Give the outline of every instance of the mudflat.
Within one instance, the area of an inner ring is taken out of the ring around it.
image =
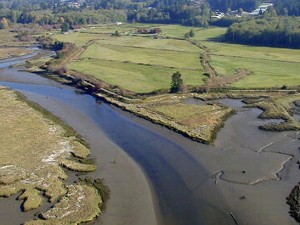
[[[90,153],[86,146],[79,142],[78,138],[74,136],[63,127],[45,116],[42,112],[37,109],[37,106],[31,105],[19,94],[4,87],[0,87],[0,102],[1,106],[0,110],[1,132],[0,137],[1,143],[0,150],[1,154],[0,161],[0,196],[7,197],[18,194],[18,199],[24,200],[21,207],[23,211],[28,211],[39,208],[46,201],[57,202],[52,209],[40,215],[40,217],[48,221],[38,220],[24,223],[27,224],[53,224],[58,217],[61,223],[70,224],[68,223],[77,224],[92,220],[101,213],[100,207],[102,200],[100,195],[94,187],[81,184],[75,185],[69,185],[66,181],[68,177],[63,168],[64,167],[70,170],[87,172],[96,170],[96,166],[92,164],[85,164],[73,159],[85,159]]]

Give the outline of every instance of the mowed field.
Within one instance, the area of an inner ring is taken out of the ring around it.
[[[55,35],[54,37],[62,41],[70,41],[75,43],[79,46],[83,46],[90,42],[90,44],[77,60],[75,60],[68,65],[70,69],[94,76],[110,84],[120,86],[128,90],[139,93],[146,93],[163,89],[168,90],[170,86],[172,74],[178,71],[181,73],[185,85],[200,86],[204,84],[204,71],[201,65],[200,58],[200,49],[186,40],[164,39],[159,38],[157,39],[152,36],[132,35],[136,28],[131,28],[125,25],[126,29],[121,26],[110,28],[108,33],[108,27],[101,27],[90,29],[86,29],[76,33],[65,35]],[[121,33],[121,37],[112,37],[111,34],[117,29]]]
[[[53,36],[59,40],[73,42],[80,46],[87,46],[85,52],[75,61],[68,65],[70,69],[78,71],[94,76],[111,84],[118,85],[129,90],[140,93],[145,93],[157,90],[169,88],[172,74],[177,71],[181,73],[185,84],[195,86],[203,85],[205,79],[204,72],[199,57],[202,50],[188,41],[183,39],[185,33],[192,29],[195,31],[195,36],[190,39],[196,41],[209,48],[211,55],[211,64],[220,76],[229,76],[235,73],[239,69],[246,69],[251,71],[251,75],[230,85],[233,87],[246,88],[283,87],[283,85],[292,86],[300,85],[300,50],[278,48],[260,47],[241,45],[226,43],[220,41],[225,33],[227,28],[208,28],[208,29],[175,25],[139,24],[125,24],[121,26],[103,26],[84,29],[79,32],[66,35],[60,34]],[[137,28],[150,28],[152,27],[159,27],[162,31],[161,38],[157,38],[147,35],[137,35],[135,32]],[[121,33],[121,37],[113,37],[110,35],[117,30]]]
[[[199,41],[210,49],[212,54],[211,59],[212,60],[211,64],[220,75],[227,76],[232,74],[237,70],[241,68],[246,69],[252,72],[253,74],[231,85],[232,87],[243,88],[255,88],[282,87],[283,85],[292,86],[300,85],[300,50],[292,49],[280,48],[264,47],[241,45],[236,44],[224,43],[217,41],[226,32],[226,28],[213,28],[209,29],[196,29],[196,34],[194,39]]]

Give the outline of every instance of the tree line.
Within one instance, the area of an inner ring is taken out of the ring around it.
[[[294,17],[271,17],[267,18],[255,19],[232,24],[228,29],[225,36],[226,40],[234,43],[238,43],[252,45],[258,45],[278,47],[300,48],[300,28],[299,26],[300,22],[300,18]]]
[[[128,17],[128,21],[136,22],[149,23],[171,23],[187,25],[196,26],[208,26],[211,14],[211,12],[209,4],[205,2],[201,4],[197,4],[194,2],[186,0],[155,0],[150,4],[146,7],[135,10],[129,10],[127,15]]]
[[[126,12],[119,10],[108,10],[102,9],[100,10],[90,10],[72,11],[64,13],[58,13],[54,14],[51,12],[40,12],[32,11],[34,12],[11,10],[0,10],[0,18],[5,19],[8,25],[15,23],[25,24],[34,23],[41,25],[41,26],[46,25],[51,25],[67,23],[71,26],[74,25],[95,24],[106,23],[121,21],[126,21],[127,17]]]

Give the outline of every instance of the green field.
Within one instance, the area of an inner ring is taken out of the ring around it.
[[[164,67],[154,66],[141,65],[133,63],[127,63],[116,61],[103,60],[91,59],[84,59],[71,63],[69,66],[70,69],[78,71],[95,76],[95,77],[103,80],[110,84],[122,86],[123,88],[134,91],[140,93],[146,93],[162,89],[169,89],[171,80],[171,75],[176,72],[177,69],[168,68]],[[185,84],[196,85],[204,85],[202,71],[194,70],[190,70],[180,69]]]
[[[140,48],[131,47],[125,46],[105,45],[99,42],[88,47],[86,51],[82,54],[81,59],[90,58],[102,60],[109,60],[123,62],[129,62],[139,64],[154,65],[162,67],[171,67],[181,69],[189,69],[193,70],[197,69],[201,69],[201,66],[199,58],[199,53],[180,52],[163,50],[158,49]],[[122,40],[120,37],[120,43]]]
[[[281,87],[284,85],[291,86],[295,86],[300,84],[300,63],[294,62],[272,61],[274,60],[254,59],[249,58],[247,59],[243,58],[216,56],[211,57],[213,61],[212,66],[219,72],[223,74],[230,74],[234,72],[237,68],[246,68],[253,73],[249,76],[231,85],[234,87],[243,88],[253,88],[276,87]]]
[[[91,75],[113,85],[117,85],[134,92],[141,93],[145,93],[163,89],[167,91],[170,87],[171,77],[176,71],[180,71],[185,85],[200,86],[204,84],[204,72],[199,58],[201,50],[190,42],[185,40],[180,40],[159,38],[155,38],[151,35],[143,36],[134,34],[134,28],[127,25],[120,30],[125,34],[120,37],[111,36],[116,27],[99,27],[91,29],[85,29],[80,32],[68,34],[55,34],[53,37],[61,41],[67,41],[76,43],[76,45],[81,46],[89,45],[76,61],[75,60],[68,65],[70,69]],[[94,40],[91,44],[90,40]]]
[[[160,39],[162,38],[154,39],[154,38],[150,36],[151,37],[121,36],[123,37],[113,38],[104,38],[97,42],[100,44],[112,45],[121,46],[126,46],[140,48],[148,49],[165,50],[175,51],[182,52],[188,52],[199,53],[200,49],[199,48],[195,48],[195,46],[190,44],[188,41],[177,40],[171,39]]]
[[[64,34],[58,33],[52,36],[54,39],[58,39],[60,41],[66,42],[70,42],[74,43],[78,46],[82,46],[88,43],[89,41],[94,40],[101,39],[102,35],[100,34],[89,33],[79,32],[73,32],[75,33],[68,34]]]
[[[231,86],[241,88],[253,88],[276,87],[282,87],[283,85],[292,86],[300,85],[300,50],[268,47],[261,47],[224,43],[213,40],[219,38],[227,31],[223,28],[211,28],[205,30],[195,29],[196,36],[193,38],[209,48],[212,54],[211,59],[212,60],[211,64],[220,75],[227,76],[233,74],[238,69],[247,69],[253,73],[249,76],[231,85]]]
[[[300,50],[276,48],[247,46],[220,42],[227,28],[215,28],[213,27],[208,29],[175,25],[139,24],[125,24],[120,26],[101,26],[84,29],[79,32],[66,35],[60,34],[55,34],[54,37],[62,41],[68,41],[76,43],[79,46],[88,46],[78,60],[71,62],[68,68],[94,76],[111,84],[118,85],[132,91],[140,93],[150,92],[161,89],[168,89],[170,85],[171,75],[178,70],[183,76],[185,84],[197,86],[204,84],[204,70],[201,65],[199,57],[202,50],[188,41],[183,39],[185,33],[192,29],[195,31],[195,36],[190,39],[196,41],[203,45],[207,46],[211,54],[211,64],[220,76],[229,76],[235,73],[239,69],[246,69],[251,71],[251,75],[232,84],[233,87],[244,88],[283,87],[283,85],[292,86],[300,85]],[[158,39],[151,35],[141,35],[136,33],[136,28],[148,28],[151,27],[158,27],[163,31]],[[121,33],[121,37],[113,37],[110,35],[117,30]],[[89,42],[94,39],[93,43]]]

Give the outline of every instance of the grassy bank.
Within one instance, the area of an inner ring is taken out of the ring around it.
[[[96,96],[127,111],[132,113],[139,117],[144,118],[156,124],[158,124],[183,135],[191,139],[199,142],[208,144],[214,141],[217,133],[227,119],[236,112],[232,109],[223,105],[213,104],[194,105],[192,104],[186,103],[186,100],[193,97],[192,95],[162,95],[148,98],[143,100],[127,103],[123,101],[117,100],[115,96],[108,96],[104,94],[97,93]]]
[[[5,59],[15,57],[26,55],[31,53],[34,51],[24,48],[18,48],[12,47],[8,47],[6,48],[0,48],[0,59]]]
[[[9,196],[22,193],[19,198],[24,200],[22,207],[25,211],[38,208],[46,199],[52,202],[59,200],[59,203],[55,204],[54,208],[43,214],[47,222],[43,221],[39,223],[54,224],[54,218],[59,216],[64,223],[72,223],[77,224],[91,220],[100,214],[99,206],[102,202],[101,197],[95,189],[85,187],[84,185],[66,186],[66,182],[67,176],[62,166],[66,167],[71,170],[88,172],[96,169],[95,165],[89,164],[83,164],[78,160],[73,160],[74,158],[83,159],[87,158],[90,154],[89,150],[84,143],[74,132],[74,130],[63,124],[56,118],[35,104],[24,101],[24,97],[6,88],[0,87],[0,101],[1,105],[0,114],[0,119],[3,131],[0,135],[1,144],[0,149],[2,157],[0,159],[0,196]],[[68,211],[72,211],[72,221],[65,211],[56,212],[54,209],[62,207],[60,205],[68,205]],[[79,203],[76,201],[83,196],[90,196]]]

